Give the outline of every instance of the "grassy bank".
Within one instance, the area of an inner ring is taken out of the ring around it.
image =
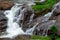
[[[33,6],[32,8],[35,10],[41,10],[49,8],[51,8],[53,5],[54,4],[58,1],[56,0],[46,0],[46,2],[42,3],[37,2],[37,5]]]
[[[53,40],[48,36],[43,36],[36,35],[32,36],[29,40]],[[59,37],[54,40],[60,40],[60,37]]]
[[[33,36],[29,39],[34,40],[52,40],[48,37],[36,35],[34,36]]]

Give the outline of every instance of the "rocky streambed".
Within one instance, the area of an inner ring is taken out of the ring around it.
[[[25,12],[26,14],[25,14],[25,19],[23,20],[23,25],[22,25],[23,26],[22,28],[23,28],[24,31],[25,31],[25,29],[32,28],[33,25],[38,22],[39,24],[38,27],[34,30],[34,35],[38,34],[37,35],[43,35],[43,34],[40,34],[42,32],[40,30],[41,29],[45,31],[42,33],[47,32],[48,29],[50,29],[51,26],[56,25],[57,28],[58,28],[58,32],[56,32],[58,36],[59,35],[60,36],[60,8],[59,8],[60,6],[57,6],[57,9],[54,11],[53,15],[50,18],[48,21],[44,22],[41,21],[44,20],[46,18],[42,16],[41,13],[47,13],[50,12],[52,9],[47,9],[42,11],[35,11],[35,15],[34,15],[34,18],[33,21],[30,22],[30,23],[28,23],[29,18],[31,16],[32,11],[27,11],[27,12]],[[7,3],[5,2],[5,3],[1,4],[2,6],[0,9],[2,9],[2,10],[0,10],[0,33],[4,32],[6,29],[7,28],[7,18],[5,17],[4,12],[6,9],[9,9],[10,10],[11,7],[14,5],[10,3]],[[32,37],[27,35],[22,35],[22,36],[21,35],[18,35],[18,36],[12,39],[9,38],[0,38],[0,40],[29,40],[29,37]],[[55,20],[56,22],[52,21]],[[4,4],[5,6],[3,6]],[[28,14],[28,13],[30,13]],[[6,3],[6,4],[5,3]]]

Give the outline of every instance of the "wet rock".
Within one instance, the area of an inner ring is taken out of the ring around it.
[[[5,12],[0,10],[0,32],[4,31],[5,28],[6,30],[7,25],[6,22],[7,24],[7,19],[3,13]]]
[[[56,9],[54,10],[54,15],[58,16],[60,14],[60,5],[59,5],[60,3],[57,3],[56,5],[53,6],[53,8],[55,8],[55,6],[56,6]],[[57,5],[57,6],[56,5]]]
[[[56,9],[58,10],[55,10],[53,16],[57,16],[60,15],[60,10]]]
[[[29,11],[25,12],[24,16],[25,15],[23,24],[24,23],[26,23],[24,22],[28,23],[30,19],[31,14],[32,16],[32,11]]]
[[[26,35],[18,35],[18,36],[12,39],[8,38],[0,38],[0,40],[30,40],[28,39],[32,36]]]
[[[46,27],[49,22],[52,23],[52,22],[44,20],[47,18],[42,16],[40,17],[35,18],[32,22],[25,24],[24,26],[29,28],[33,27],[33,25],[37,23],[41,24],[47,22],[48,22],[46,25]],[[39,24],[39,26],[40,26],[40,25]],[[25,29],[26,29],[26,28],[25,27]]]
[[[54,24],[55,26],[55,22],[57,21],[53,20],[49,20],[51,21],[44,22],[38,25],[37,30],[38,31],[37,34],[42,36],[46,36],[48,31],[49,29],[50,31],[50,29]]]
[[[33,19],[33,21],[25,24],[24,27],[25,25],[25,30],[27,28],[31,28],[32,27],[37,23],[42,23],[41,17],[36,17],[38,18]]]
[[[40,28],[44,30],[48,30],[47,29],[49,30],[51,26],[55,25],[56,20],[52,20],[45,22],[42,23],[38,26],[38,30]]]
[[[9,9],[13,6],[13,3],[9,1],[4,1],[0,2],[0,10],[4,10]]]
[[[55,25],[57,26],[58,30],[57,34],[60,36],[60,15],[56,18],[56,22],[57,21]]]
[[[53,15],[52,15],[49,20],[56,20],[57,16]]]
[[[25,15],[23,17],[25,18],[21,21],[23,28],[26,26],[23,26],[30,22],[30,18],[32,14],[34,14],[33,10],[32,9],[29,5],[23,4],[22,7],[22,9],[26,8],[23,15]],[[33,17],[32,16],[32,18],[33,18]]]

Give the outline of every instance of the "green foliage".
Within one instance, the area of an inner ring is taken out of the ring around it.
[[[30,39],[37,40],[50,40],[50,38],[48,37],[36,35],[34,36]]]
[[[54,39],[58,38],[58,36],[54,34],[50,34],[49,36],[52,40],[53,37]]]
[[[39,3],[35,3],[38,5],[34,5],[32,8],[35,10],[41,10],[49,8],[51,8],[53,4],[54,4],[58,1],[56,0],[45,0],[47,1],[42,4],[38,2]]]
[[[52,26],[50,29],[52,33],[53,32],[54,33],[58,31],[56,30],[58,30],[56,26]]]
[[[58,40],[60,40],[60,38],[55,39]]]
[[[56,26],[53,25],[50,29],[51,30],[51,34],[48,36],[52,39],[55,39],[59,37],[55,34],[57,31],[58,30]]]

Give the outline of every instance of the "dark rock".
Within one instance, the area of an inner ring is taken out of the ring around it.
[[[59,4],[57,2],[57,4],[53,6],[53,8],[57,7],[56,8],[54,11],[54,15],[57,16],[60,14],[60,4],[59,6],[60,2]],[[56,5],[57,5],[57,6],[56,7]]]
[[[60,15],[60,10],[55,10],[53,14],[53,16],[57,16]]]
[[[0,32],[2,32],[5,28],[6,30],[7,24],[7,19],[4,14],[4,13],[5,12],[0,10]]]
[[[37,16],[42,16],[51,11],[51,9],[43,9],[45,10],[41,10],[35,11],[37,10],[34,11],[35,13],[34,19],[35,18],[39,17]]]
[[[60,0],[56,0],[59,2]]]
[[[19,21],[21,22],[19,23],[22,23],[22,27],[25,28],[24,24],[25,26],[28,22],[29,23],[31,15],[34,14],[32,8],[29,6],[25,4],[23,4],[22,7],[22,9],[26,8],[24,12],[24,17],[23,15],[24,19]],[[26,26],[26,28],[27,28],[27,27]]]
[[[27,23],[24,25],[25,29],[33,27],[37,22],[40,23],[41,23],[41,19],[40,18],[42,17],[38,17],[34,19],[33,20],[33,21],[29,23]]]
[[[0,40],[11,40],[13,39],[5,38],[0,38]]]

